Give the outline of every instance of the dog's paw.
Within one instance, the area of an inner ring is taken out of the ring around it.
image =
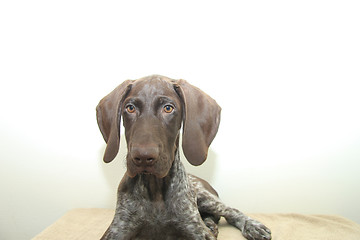
[[[212,234],[213,233],[208,233],[207,235],[206,233],[205,240],[217,240],[217,237]]]
[[[204,220],[205,225],[210,229],[210,230],[215,237],[217,237],[219,232],[218,230],[218,226],[211,218],[207,218],[205,219]]]
[[[251,219],[249,220],[247,220],[244,226],[242,233],[245,238],[249,240],[270,240],[271,238],[271,231],[266,226],[255,220]]]

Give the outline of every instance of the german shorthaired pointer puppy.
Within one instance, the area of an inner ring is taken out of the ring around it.
[[[262,224],[246,216],[238,210],[226,206],[220,201],[216,192],[206,181],[186,173],[184,167],[179,158],[179,139],[181,126],[183,126],[182,141],[183,152],[189,162],[194,165],[200,165],[206,160],[208,148],[216,134],[219,126],[221,109],[215,101],[199,89],[191,85],[184,80],[175,80],[162,76],[155,75],[136,80],[129,80],[124,82],[102,99],[97,107],[97,119],[99,127],[107,145],[104,156],[104,160],[107,164],[115,158],[119,150],[120,134],[120,121],[123,117],[128,152],[126,157],[127,165],[127,172],[119,185],[116,212],[112,223],[104,234],[102,239],[130,240],[134,239],[173,240],[213,240],[217,238],[218,232],[217,223],[222,216],[232,225],[240,229],[244,237],[248,239],[271,239],[270,230]]]

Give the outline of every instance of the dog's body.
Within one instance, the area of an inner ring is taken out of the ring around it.
[[[182,80],[174,80],[161,76],[155,75],[133,81],[126,81],[120,85],[112,92],[101,100],[97,108],[97,117],[99,126],[107,145],[104,157],[104,162],[110,162],[118,153],[120,137],[119,130],[121,115],[124,121],[125,134],[128,147],[127,162],[127,171],[119,186],[116,212],[113,221],[101,239],[127,240],[138,239],[159,239],[163,240],[178,239],[195,240],[216,239],[218,233],[217,224],[221,216],[225,217],[228,222],[240,229],[245,237],[249,239],[271,239],[270,230],[260,223],[246,216],[239,211],[225,206],[219,199],[216,192],[206,181],[186,173],[179,156],[179,132],[183,122],[183,136],[182,147],[187,160],[194,165],[200,165],[206,160],[208,148],[216,134],[219,126],[221,109],[214,100],[197,88]]]

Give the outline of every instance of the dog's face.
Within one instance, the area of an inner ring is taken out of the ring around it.
[[[127,163],[127,174],[131,177],[141,174],[152,174],[160,178],[165,177],[168,173],[175,158],[175,154],[179,145],[179,130],[183,122],[182,144],[184,155],[191,164],[200,165],[206,160],[208,148],[216,134],[219,126],[221,109],[213,99],[199,89],[183,80],[174,80],[158,75],[154,75],[137,80],[126,80],[101,100],[97,107],[97,121],[102,134],[107,144],[104,156],[104,162],[110,162],[115,158],[119,150],[120,138],[120,122],[122,117],[124,121],[125,133],[128,146]]]
[[[165,177],[172,165],[178,145],[179,137],[179,131],[181,126],[183,113],[182,112],[182,105],[180,97],[174,88],[173,84],[160,79],[153,79],[149,80],[140,80],[135,82],[131,87],[121,106],[128,151],[127,158],[127,173],[131,178],[141,173],[152,174],[159,178]]]

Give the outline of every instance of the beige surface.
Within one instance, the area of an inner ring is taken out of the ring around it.
[[[360,240],[360,225],[347,219],[338,216],[322,215],[281,214],[250,214],[248,215],[262,222],[272,230],[274,240]],[[46,239],[53,240],[77,240],[81,239],[92,240],[98,240],[111,222],[114,212],[113,210],[103,209],[76,209],[69,212],[34,238],[34,240],[42,240]],[[220,223],[219,234],[218,240],[230,240],[235,239],[240,240],[244,239],[239,230],[229,225],[222,219]]]

